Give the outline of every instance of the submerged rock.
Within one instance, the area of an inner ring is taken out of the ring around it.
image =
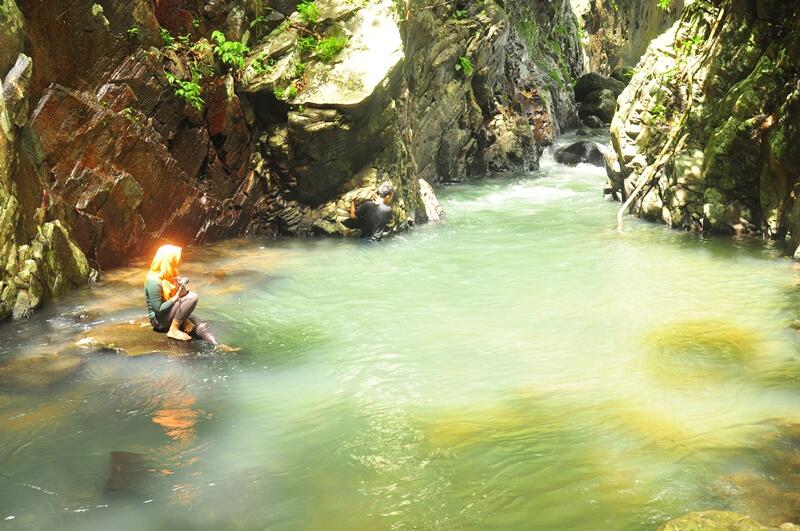
[[[0,388],[26,389],[47,387],[63,380],[75,373],[80,368],[84,361],[83,357],[73,354],[56,352],[49,350],[34,350],[25,352],[9,359],[5,359],[0,362]]]
[[[790,523],[783,524],[778,527],[768,527],[754,520],[748,515],[727,511],[704,511],[689,513],[666,523],[659,528],[660,531],[753,531],[784,530],[788,531],[795,530],[800,528]]]
[[[768,528],[755,521],[749,516],[733,512],[723,511],[705,511],[701,512],[690,513],[681,517],[671,520],[660,527],[660,531],[693,531],[712,530],[714,529],[736,531],[757,530],[767,530]]]
[[[143,496],[151,491],[153,480],[157,477],[158,471],[156,461],[152,458],[139,453],[122,451],[111,451],[109,458],[110,464],[109,475],[105,487],[107,493]]]
[[[602,167],[605,163],[604,155],[602,150],[595,142],[587,141],[580,141],[567,146],[556,149],[554,153],[554,157],[557,162],[568,165],[576,165],[582,163],[586,163]]]

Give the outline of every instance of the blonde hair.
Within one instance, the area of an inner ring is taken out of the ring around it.
[[[171,298],[177,289],[176,280],[178,273],[178,267],[181,262],[181,257],[182,251],[181,247],[167,244],[160,247],[157,251],[150,265],[149,274],[154,274],[159,277],[161,281],[163,294],[166,299]]]

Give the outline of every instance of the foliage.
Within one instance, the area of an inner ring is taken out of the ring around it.
[[[340,53],[347,43],[347,38],[342,36],[337,36],[335,37],[328,37],[321,40],[316,44],[315,51],[317,58],[324,62],[329,62],[333,59]]]
[[[192,27],[196,29],[200,27],[200,20],[196,18],[192,18],[192,19],[191,23]]]
[[[191,44],[190,36],[191,35],[187,34],[186,35],[182,35],[178,36],[177,40],[183,45],[190,48]]]
[[[614,11],[617,12],[619,11],[619,7],[615,0],[610,0],[611,5]]]
[[[266,64],[262,58],[255,58],[251,63],[251,67],[256,75],[259,75],[273,70],[275,62],[274,58],[270,58]]]
[[[315,50],[318,42],[314,36],[305,36],[301,37],[298,37],[296,41],[296,45],[298,52],[302,55],[307,55]]]
[[[214,54],[219,57],[222,63],[236,69],[240,69],[244,68],[246,54],[250,52],[249,48],[242,43],[237,41],[228,41],[222,32],[217,30],[212,33],[212,40],[216,43],[213,48]]]
[[[295,85],[291,84],[285,89],[277,87],[273,90],[273,93],[277,99],[285,101],[292,99],[297,96],[298,91]]]
[[[304,73],[306,68],[306,64],[299,60],[294,61],[294,71],[295,77],[301,77]]]
[[[666,113],[667,109],[662,103],[658,103],[652,108],[650,112],[651,114],[657,122],[663,122],[666,117]]]
[[[467,10],[463,10],[457,9],[454,13],[454,17],[459,20],[462,20],[466,18],[468,13]]]
[[[305,0],[296,6],[301,18],[306,24],[313,25],[317,24],[319,21],[319,11],[314,1],[312,0]]]
[[[176,96],[183,99],[190,105],[196,109],[201,110],[204,104],[204,100],[200,96],[201,92],[201,88],[199,84],[200,76],[193,72],[193,77],[191,81],[184,81],[177,78],[172,74],[167,72],[166,79],[173,88]]]
[[[203,55],[207,52],[212,50],[211,45],[205,41],[198,41],[191,47],[191,51],[198,55]]]
[[[140,33],[140,28],[137,26],[131,26],[131,27],[126,30],[126,31],[128,35],[131,39],[136,39]]]
[[[457,71],[461,70],[467,77],[471,75],[474,70],[474,66],[469,58],[465,56],[460,56],[455,66],[455,70]]]
[[[672,0],[658,0],[658,7],[664,10],[668,10],[671,6]]]
[[[140,117],[136,114],[134,109],[131,107],[125,107],[122,112],[126,119],[138,123],[140,119]]]
[[[159,32],[163,42],[166,47],[174,47],[175,41],[173,37],[170,33],[166,28],[160,28]]]

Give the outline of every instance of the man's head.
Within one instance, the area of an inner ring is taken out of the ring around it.
[[[394,188],[390,182],[386,181],[379,186],[377,190],[377,195],[382,198],[384,203],[387,204],[391,203],[393,196],[394,192]]]

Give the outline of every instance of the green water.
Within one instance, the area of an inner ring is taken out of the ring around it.
[[[616,205],[601,200],[602,169],[557,167],[546,157],[539,172],[444,188],[439,194],[449,218],[445,224],[425,226],[377,245],[338,240],[265,242],[237,241],[186,252],[185,272],[201,295],[198,313],[212,322],[223,340],[243,347],[239,354],[216,355],[205,350],[191,356],[84,354],[85,363],[65,380],[46,388],[0,391],[0,525],[14,529],[653,529],[667,519],[694,510],[731,508],[776,524],[800,515],[800,482],[792,474],[800,464],[800,343],[788,325],[797,317],[796,272],[775,248],[752,240],[706,239],[630,219],[621,235],[614,228]],[[32,321],[0,327],[0,357],[70,345],[81,333],[142,315],[141,269],[111,271],[100,284],[56,301]],[[140,453],[138,460],[112,475],[110,452]]]

